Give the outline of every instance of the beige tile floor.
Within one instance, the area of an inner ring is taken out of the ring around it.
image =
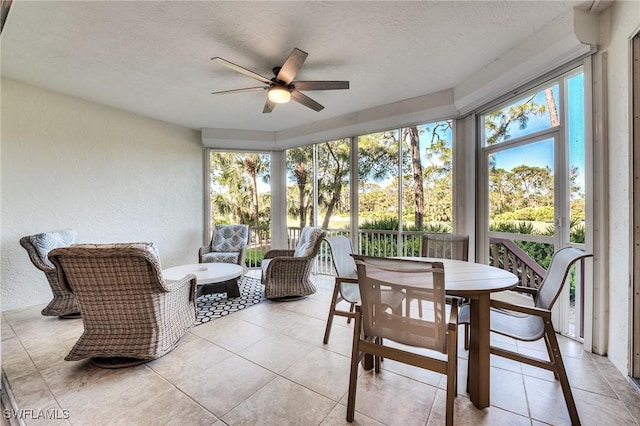
[[[352,333],[344,318],[336,317],[329,345],[323,345],[322,340],[333,283],[329,277],[314,276],[319,292],[303,300],[284,303],[266,302],[192,329],[172,352],[159,359],[137,367],[115,370],[98,369],[87,362],[64,362],[64,357],[82,331],[82,320],[61,320],[40,315],[41,306],[4,312],[2,316],[2,366],[19,408],[32,411],[31,418],[41,410],[69,419],[26,419],[26,424],[121,425],[320,425],[345,424],[350,348]],[[565,425],[570,423],[559,384],[551,373],[497,357],[491,359],[491,407],[480,411],[472,405],[464,391],[467,353],[460,347],[459,386],[455,409],[455,423],[459,425]],[[444,425],[445,378],[439,374],[385,360],[380,374],[362,371],[359,378],[355,425]],[[561,337],[562,351],[583,425],[637,425],[640,418],[640,394],[606,358],[583,352],[581,344]],[[524,344],[493,335],[494,343],[539,356],[546,356],[544,346],[538,343]]]

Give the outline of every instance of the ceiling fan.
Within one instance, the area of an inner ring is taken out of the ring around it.
[[[255,79],[267,85],[215,92],[212,94],[227,94],[267,90],[267,99],[262,113],[271,113],[278,103],[285,103],[293,100],[316,111],[323,110],[323,106],[300,91],[324,90],[349,89],[349,81],[293,81],[308,55],[309,54],[295,47],[282,66],[273,68],[274,77],[270,79],[256,73],[219,57],[215,57],[211,59],[235,71]]]

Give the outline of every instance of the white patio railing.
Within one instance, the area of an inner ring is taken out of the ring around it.
[[[394,256],[418,256],[420,252],[421,237],[422,231],[406,231],[372,230],[362,229],[358,231],[360,254],[385,257]],[[263,256],[271,247],[271,239],[269,227],[250,227],[250,241],[246,256],[246,261],[249,268],[260,268]],[[329,246],[323,241],[314,272],[319,274],[336,275],[332,265]],[[288,249],[295,249],[298,242],[301,228],[291,226],[288,230]],[[347,229],[327,229],[327,236],[342,235],[350,237],[351,232]]]

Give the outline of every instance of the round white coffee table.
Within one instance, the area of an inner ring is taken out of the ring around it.
[[[163,277],[168,280],[181,280],[185,275],[192,274],[196,275],[197,287],[197,297],[205,294],[227,292],[227,298],[239,297],[240,293],[238,287],[238,279],[243,273],[243,269],[240,265],[227,263],[202,263],[198,264],[192,264],[182,265],[162,270]]]

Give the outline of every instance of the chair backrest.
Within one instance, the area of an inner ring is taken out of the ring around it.
[[[553,255],[549,267],[543,280],[539,287],[535,305],[537,307],[550,310],[562,289],[570,270],[571,266],[580,259],[593,256],[585,251],[571,247],[566,247],[556,251]]]
[[[74,243],[77,235],[76,231],[71,229],[65,229],[61,230],[57,230],[24,237],[20,239],[20,244],[26,249],[33,264],[41,270],[48,269],[53,269],[54,265],[49,261],[48,256],[49,252],[55,248],[69,246]]]
[[[96,303],[108,303],[114,305],[124,305],[134,302],[138,298],[148,298],[151,294],[165,293],[168,289],[164,282],[158,253],[153,243],[114,243],[110,244],[81,244],[68,247],[55,249],[50,252],[49,258],[56,267],[60,285],[75,294],[81,303],[90,300]],[[132,311],[128,315],[135,315]]]
[[[300,233],[298,243],[294,252],[294,257],[308,257],[317,255],[319,251],[322,240],[326,233],[320,228],[308,226],[303,228]]]
[[[448,259],[468,261],[468,257],[469,235],[462,235],[438,233],[427,233],[422,236],[422,248],[421,253],[422,257],[427,257]]]
[[[435,350],[443,353],[447,353],[447,327],[445,297],[445,278],[444,265],[440,262],[427,262],[353,255],[356,262],[360,292],[364,334],[388,339],[407,345]],[[382,305],[381,292],[387,289],[405,292],[409,289],[419,289],[424,309],[422,318],[408,317],[405,309],[400,312],[391,312]]]
[[[215,225],[213,232],[211,243],[211,250],[217,252],[240,252],[245,249],[249,238],[249,229],[248,225],[233,224],[235,225]]]
[[[329,237],[326,240],[330,248],[332,261],[338,277],[342,277],[353,278],[357,277],[357,273],[355,260],[351,255],[353,252],[352,242],[349,238],[343,235],[339,235],[335,236]]]

